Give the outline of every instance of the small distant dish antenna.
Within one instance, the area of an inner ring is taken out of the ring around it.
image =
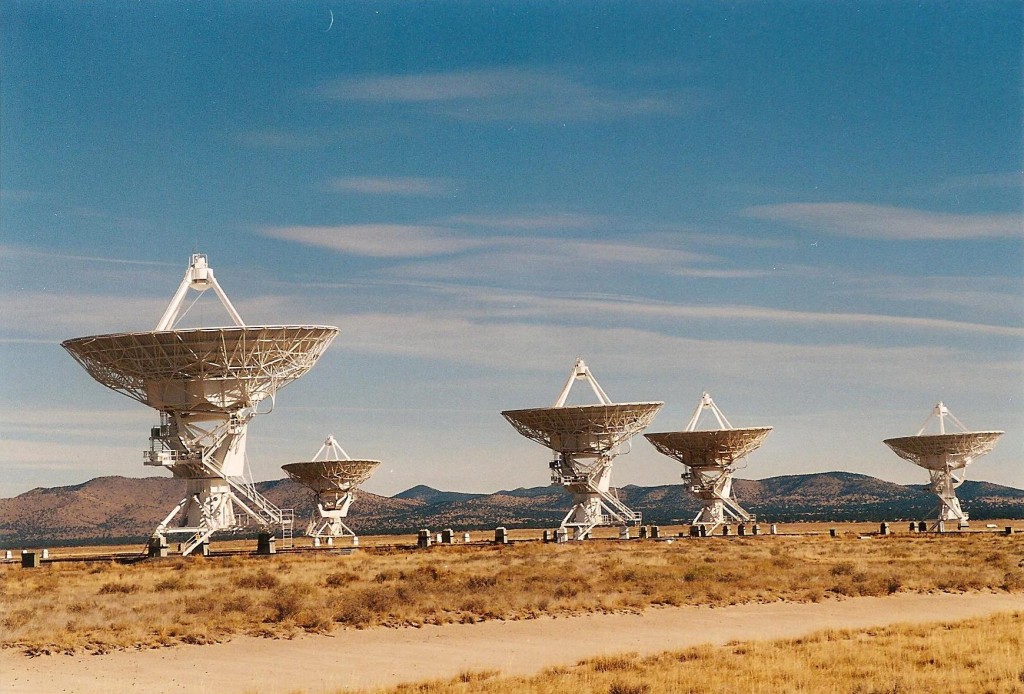
[[[355,537],[355,533],[344,523],[351,504],[356,498],[356,488],[370,478],[380,464],[378,460],[351,459],[331,434],[311,461],[290,463],[281,466],[291,479],[311,489],[315,495],[316,510],[306,530],[307,536],[314,538],[314,544],[319,545],[320,539],[326,539],[328,544],[333,544],[333,538]]]
[[[552,484],[561,485],[573,495],[574,505],[559,525],[566,535],[571,529],[574,541],[586,539],[594,527],[613,525],[638,525],[641,521],[641,514],[632,510],[618,498],[617,491],[610,487],[612,462],[632,437],[646,428],[662,406],[663,402],[612,403],[593,375],[583,359],[578,359],[553,407],[505,411],[501,413],[520,434],[552,450],[556,458],[550,463]],[[580,406],[565,406],[566,401],[573,385],[580,380],[587,381],[600,404]]]
[[[278,390],[310,370],[337,334],[337,327],[312,325],[246,326],[217,281],[205,255],[194,253],[177,291],[153,331],[96,335],[65,340],[61,345],[99,383],[160,411],[160,425],[151,429],[150,448],[144,452],[144,464],[169,468],[175,478],[187,479],[187,494],[155,529],[153,538],[165,546],[167,534],[185,534],[181,554],[188,555],[218,531],[241,531],[253,520],[266,535],[281,527],[283,535],[291,535],[291,509],[280,509],[257,492],[248,474],[245,454],[247,427],[263,402],[273,403]],[[202,293],[212,288],[234,324],[230,327],[176,329],[189,289]]]
[[[699,403],[684,431],[644,434],[660,453],[676,459],[688,468],[681,476],[690,489],[702,502],[702,507],[691,525],[703,528],[706,534],[710,534],[729,518],[741,523],[752,522],[756,519],[738,503],[732,493],[733,476],[741,460],[758,448],[771,431],[773,427],[734,428],[717,406],[709,393],[703,392]],[[701,415],[711,411],[720,428],[697,431]]]
[[[967,467],[975,460],[990,452],[1004,432],[1000,431],[969,431],[949,410],[941,400],[936,405],[915,436],[887,439],[882,441],[900,457],[928,470],[930,477],[930,490],[939,497],[939,504],[934,512],[935,516],[928,527],[932,531],[943,531],[947,522],[956,521],[958,528],[968,528],[968,514],[963,511],[955,490],[963,484]],[[946,418],[959,428],[960,432],[946,433]],[[938,424],[938,434],[924,434],[934,419]]]

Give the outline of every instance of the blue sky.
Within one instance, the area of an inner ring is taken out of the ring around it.
[[[5,377],[0,410],[0,495],[111,474],[148,475],[140,460],[155,413],[94,383],[58,346],[72,336],[153,328],[194,251],[204,252],[246,322],[336,324],[342,333],[312,373],[281,391],[275,411],[250,425],[249,456],[256,479],[280,478],[279,464],[310,457],[331,432],[352,455],[385,461],[366,489],[389,495],[415,484],[479,492],[547,483],[547,454],[508,427],[499,410],[551,404],[577,355],[585,358],[608,394],[617,401],[665,400],[652,431],[681,429],[705,388],[735,425],[776,427],[742,474],[751,478],[842,469],[901,482],[923,482],[926,474],[893,455],[880,440],[914,433],[939,398],[970,428],[1007,430],[995,451],[971,468],[968,476],[1024,488],[1024,206],[1022,202],[1022,6],[1016,2],[780,2],[88,3],[7,1],[0,6],[0,362]],[[616,485],[676,483],[682,468],[640,440],[616,465]],[[223,324],[228,319],[211,296],[189,314],[194,324]]]

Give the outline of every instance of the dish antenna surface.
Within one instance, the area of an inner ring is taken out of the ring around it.
[[[561,522],[560,529],[572,529],[574,540],[586,539],[593,528],[600,525],[639,525],[642,515],[626,506],[610,486],[610,477],[613,460],[633,436],[645,429],[662,406],[664,402],[612,403],[581,358],[577,360],[559,396],[552,407],[505,411],[501,413],[520,434],[554,451],[555,459],[550,463],[552,484],[561,485],[573,495],[574,505]],[[580,380],[587,380],[600,404],[581,406],[566,406],[565,402],[574,383]]]
[[[734,428],[714,402],[710,394],[705,391],[684,431],[644,434],[646,438],[663,454],[676,459],[688,468],[682,477],[702,503],[702,508],[691,524],[710,534],[729,517],[741,523],[754,521],[755,517],[739,505],[732,494],[732,481],[739,462],[758,447],[771,431],[773,427]],[[718,424],[718,429],[696,431],[701,415],[708,411],[712,413]]]
[[[983,431],[971,432],[939,401],[915,436],[887,439],[882,441],[900,457],[928,470],[930,477],[930,490],[939,497],[939,504],[934,512],[937,516],[928,529],[942,532],[945,522],[955,520],[960,528],[968,527],[968,514],[963,511],[955,491],[964,482],[966,469],[974,460],[990,452],[1004,432],[1000,431]],[[938,434],[924,434],[933,419],[938,421]],[[947,433],[945,424],[947,417],[959,428],[959,432]]]
[[[219,531],[237,531],[253,520],[265,534],[278,527],[290,534],[290,510],[281,510],[257,492],[248,475],[245,455],[247,426],[265,400],[273,404],[277,391],[310,370],[337,334],[337,327],[312,325],[246,326],[215,278],[205,255],[195,253],[175,294],[153,331],[86,336],[65,341],[61,345],[101,384],[160,411],[160,425],[151,429],[150,448],[144,452],[144,464],[169,468],[174,477],[187,479],[187,494],[155,529],[153,539],[164,543],[168,534],[188,534],[181,552],[186,556]],[[212,288],[235,325],[230,327],[174,329],[189,289],[202,293]],[[182,524],[172,525],[182,513]]]
[[[355,492],[357,487],[368,479],[380,464],[378,460],[351,459],[333,436],[329,435],[313,459],[309,461],[285,464],[281,467],[293,480],[308,487],[315,493],[316,511],[307,528],[306,534],[318,544],[321,538],[326,538],[329,544],[333,544],[333,537],[355,537],[355,533],[342,521],[347,516],[350,505],[356,498]]]

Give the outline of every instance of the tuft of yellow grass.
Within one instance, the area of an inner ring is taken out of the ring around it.
[[[381,547],[344,555],[326,551],[259,557],[177,558],[122,565],[111,562],[55,563],[30,570],[11,565],[0,566],[0,647],[15,647],[31,653],[91,651],[217,642],[239,634],[286,638],[300,632],[329,632],[338,628],[394,627],[600,612],[636,612],[662,605],[722,605],[783,600],[807,601],[902,592],[993,590],[1024,593],[1024,536],[967,535],[943,536],[907,535],[860,540],[855,536],[679,539],[671,543],[600,541],[573,544],[455,545],[416,551]]]
[[[799,639],[731,643],[724,646],[703,646],[645,657],[629,654],[595,657],[567,667],[555,667],[530,677],[497,677],[490,673],[476,679],[464,673],[451,680],[416,683],[372,690],[376,694],[654,694],[815,693],[888,694],[947,691],[1018,694],[1024,690],[1024,611],[959,622],[854,630],[827,630]]]

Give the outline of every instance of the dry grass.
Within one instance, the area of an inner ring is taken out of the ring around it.
[[[421,551],[374,549],[345,556],[327,551],[269,557],[179,558],[124,565],[109,563],[53,563],[32,571],[9,565],[0,568],[0,646],[20,648],[30,653],[90,651],[214,642],[239,634],[286,638],[300,632],[328,632],[338,627],[409,626],[593,612],[640,611],[658,605],[721,605],[784,600],[813,601],[836,597],[910,592],[986,590],[1024,592],[1024,536],[972,535],[820,538],[770,537],[642,542],[593,542],[575,545],[453,546]]]
[[[704,646],[646,657],[629,654],[591,658],[570,667],[555,667],[531,677],[499,677],[492,672],[464,673],[453,680],[402,685],[373,691],[377,694],[647,694],[711,694],[799,692],[810,693],[891,694],[948,691],[1008,694],[1024,692],[1024,612],[952,623],[863,630],[826,631],[797,639]]]

